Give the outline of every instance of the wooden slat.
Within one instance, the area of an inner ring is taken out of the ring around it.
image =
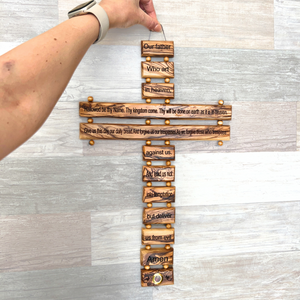
[[[150,61],[152,62],[141,62],[142,79],[143,78],[174,78],[174,62],[154,62]]]
[[[149,56],[151,57],[156,56],[162,56],[173,57],[174,55],[174,42],[172,41],[141,41],[141,53],[142,57],[146,57]]]
[[[173,207],[158,207],[156,208],[144,208],[143,213],[143,223],[146,224],[170,224],[175,223],[175,208]]]
[[[153,280],[153,276],[160,273],[163,279],[161,283],[159,285],[160,286],[169,285],[173,285],[174,283],[174,281],[173,268],[169,268],[167,269],[152,269],[148,270],[142,269],[141,272],[141,283],[142,287],[153,286],[158,286],[158,285],[154,284]]]
[[[151,186],[153,187],[143,187],[143,202],[147,203],[158,202],[175,202],[175,186],[167,187]]]
[[[167,264],[168,265],[173,264],[173,252],[174,254],[173,248],[168,249],[168,250],[164,248],[153,248],[149,250],[142,248],[140,252],[140,262],[142,266],[149,265],[163,265]]]
[[[143,146],[143,160],[175,160],[175,146],[171,145],[167,146]]]
[[[164,181],[162,182],[169,181],[174,181],[175,179],[175,166],[143,166],[142,175],[142,179],[144,182],[149,181]]]
[[[232,105],[199,105],[195,104],[191,105],[181,104],[161,104],[157,103],[153,104],[135,103],[116,103],[94,102],[93,103],[87,102],[79,102],[79,115],[82,117],[103,117],[126,118],[141,118],[164,119],[178,119],[176,118],[185,119],[210,120],[231,120],[232,114]]]
[[[91,220],[90,213],[86,212],[66,214],[37,214],[27,215],[5,216],[0,216],[0,238],[1,242],[0,251],[0,272],[14,272],[35,270],[89,266],[91,262]]]
[[[145,245],[157,245],[170,244],[174,244],[175,234],[175,230],[174,228],[166,229],[160,229],[162,228],[154,229],[148,229],[142,228],[142,244]]]
[[[146,140],[150,139],[155,140],[225,140],[230,140],[230,126],[215,126],[193,125],[141,125],[110,124],[82,123],[80,125],[80,139],[114,139],[137,140]]]
[[[163,98],[173,99],[175,96],[174,83],[142,83],[142,98],[145,99],[149,98],[154,99],[165,99]]]

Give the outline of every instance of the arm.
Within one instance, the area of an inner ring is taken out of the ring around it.
[[[63,92],[81,60],[88,49],[98,37],[99,29],[99,22],[92,14],[73,18],[30,40],[0,57],[0,160],[22,144],[34,134],[45,121]],[[127,27],[139,23],[150,29],[159,31],[160,27],[156,18],[152,0],[144,0],[140,1],[102,0],[101,5],[106,11],[110,21],[110,28],[117,27]]]

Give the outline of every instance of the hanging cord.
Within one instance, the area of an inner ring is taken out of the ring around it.
[[[162,29],[162,31],[165,41],[167,41],[166,38],[163,26],[164,25],[160,24]],[[149,32],[149,36],[148,40],[150,41],[151,35],[153,31],[150,30]]]

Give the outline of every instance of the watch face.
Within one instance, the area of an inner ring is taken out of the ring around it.
[[[73,13],[89,5],[95,1],[93,0],[86,2],[77,6],[70,11],[69,10],[69,14]]]

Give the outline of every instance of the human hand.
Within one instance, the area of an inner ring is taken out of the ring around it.
[[[161,26],[157,19],[156,14],[152,0],[102,0],[99,4],[106,12],[108,16],[110,24],[110,28],[126,28],[136,24],[140,24],[144,26],[150,30],[160,32],[161,30]]]

